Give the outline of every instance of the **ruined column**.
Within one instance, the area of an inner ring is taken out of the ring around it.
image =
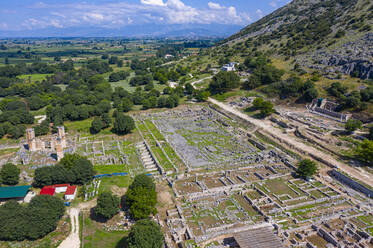
[[[61,140],[57,138],[56,143],[56,149],[57,161],[60,161],[64,156],[64,150],[62,145],[62,141]]]
[[[36,145],[35,132],[33,128],[30,128],[26,130],[26,137],[29,151],[36,151]]]
[[[61,141],[62,149],[66,148],[65,132],[64,127],[65,126],[58,126],[57,129],[57,136]]]

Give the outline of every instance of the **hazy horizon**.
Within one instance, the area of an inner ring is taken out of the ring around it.
[[[231,35],[243,27],[286,4],[289,0],[264,0],[259,2],[252,0],[212,0],[127,0],[123,1],[115,0],[106,1],[102,0],[83,1],[63,0],[23,0],[17,1],[3,0],[0,12],[0,37],[4,38],[21,37],[141,37],[145,36],[152,37],[188,37],[192,36],[221,37]]]

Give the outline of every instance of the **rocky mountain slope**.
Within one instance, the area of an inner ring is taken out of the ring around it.
[[[369,0],[293,0],[292,2],[269,15],[243,29],[239,32],[225,40],[221,44],[237,45],[235,46],[245,45],[245,47],[271,51],[289,58],[295,58],[298,64],[304,68],[319,69],[336,76],[340,73],[347,74],[364,79],[373,79],[373,1]]]

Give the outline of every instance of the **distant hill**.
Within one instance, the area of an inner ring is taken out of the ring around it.
[[[332,75],[342,73],[365,79],[369,78],[373,79],[373,0],[293,0],[292,2],[254,23],[244,28],[221,43],[245,47],[271,51],[289,58],[295,58],[297,63],[304,68],[320,69]]]
[[[50,28],[35,30],[7,31],[0,31],[0,38],[26,37],[188,37],[226,37],[240,30],[243,26],[236,25],[214,24],[180,24],[170,25],[148,24],[146,25],[131,25],[117,29],[111,28],[84,27],[74,28]]]

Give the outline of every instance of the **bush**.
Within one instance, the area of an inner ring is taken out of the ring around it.
[[[110,192],[102,192],[98,197],[97,204],[94,210],[96,214],[105,218],[106,219],[110,219],[119,211],[119,207],[120,201],[118,197],[114,195]]]
[[[0,171],[0,176],[2,180],[2,183],[8,185],[14,185],[18,184],[19,180],[20,169],[15,165],[11,163],[8,163],[3,165]]]
[[[353,119],[349,119],[345,124],[345,129],[350,132],[353,132],[358,129],[361,128],[362,124],[363,123],[359,120]]]

